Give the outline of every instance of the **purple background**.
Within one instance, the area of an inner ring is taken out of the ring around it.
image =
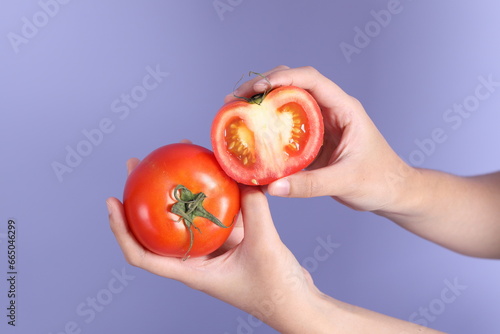
[[[473,103],[480,76],[500,82],[499,1],[460,1],[402,0],[389,20],[377,24],[376,15],[395,2],[387,0],[353,1],[269,1],[221,0],[228,10],[218,14],[213,1],[69,1],[22,1],[2,1],[0,13],[1,178],[0,195],[0,333],[60,333],[75,324],[83,333],[270,333],[276,332],[239,310],[178,283],[127,265],[108,226],[105,198],[121,195],[126,176],[125,161],[132,156],[141,158],[159,146],[186,138],[209,148],[209,123],[240,76],[250,71],[262,72],[282,63],[292,67],[312,65],[360,100],[395,151],[412,164],[467,175],[493,171],[499,168],[500,87],[495,87],[458,126],[442,117],[454,104]],[[494,333],[500,331],[500,267],[498,261],[467,258],[429,243],[372,214],[353,211],[327,198],[297,200],[270,198],[274,220],[285,243],[312,273],[318,288],[335,298],[407,320],[422,321],[426,317],[418,313],[428,308],[428,326],[454,333]],[[9,217],[18,222],[18,272],[17,327],[6,325],[6,277],[7,267],[5,231]],[[75,150],[87,132],[98,127],[100,122],[108,122],[108,133],[97,139],[88,155],[59,180],[52,167],[53,162],[65,163],[67,145]],[[147,67],[170,73],[145,96],[139,96]],[[339,246],[327,259],[314,258],[314,250],[328,237]],[[453,301],[444,303],[440,293],[453,281],[466,288],[457,292]],[[126,105],[114,101],[133,91],[141,100],[125,117]],[[416,143],[427,143],[434,129],[442,129],[446,139],[423,151]],[[361,46],[348,60],[339,47],[343,42],[355,46]],[[357,29],[369,28],[370,42],[355,37]],[[17,46],[11,41],[14,35],[24,34],[29,37]],[[112,278],[123,271],[129,278],[124,285]],[[91,300],[98,300],[98,311],[92,311]],[[39,25],[38,31],[30,30],[28,21]]]

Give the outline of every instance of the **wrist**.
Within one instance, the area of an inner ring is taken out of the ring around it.
[[[417,218],[421,210],[425,193],[423,187],[423,182],[424,178],[422,174],[424,173],[422,169],[412,167],[401,161],[401,165],[397,167],[392,171],[387,173],[389,174],[386,178],[388,188],[391,194],[389,199],[383,207],[373,211],[377,215],[383,216],[392,220],[402,217],[408,219]]]
[[[300,268],[301,274],[289,279],[286,285],[268,292],[265,299],[253,305],[247,312],[258,318],[271,327],[281,333],[288,334],[319,333],[332,333],[332,327],[328,324],[335,318],[331,317],[333,309],[332,298],[324,294],[318,290],[309,274],[302,268]]]
[[[279,325],[274,326],[269,324],[281,333],[288,334],[319,333],[331,333],[337,331],[336,322],[339,318],[336,314],[336,300],[320,292],[319,290],[315,289],[308,297],[297,305],[291,308],[290,312],[287,313],[286,319],[279,321]]]

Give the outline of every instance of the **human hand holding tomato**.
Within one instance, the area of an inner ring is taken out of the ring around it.
[[[313,96],[321,108],[325,127],[323,148],[315,160],[307,169],[268,184],[268,191],[271,195],[289,197],[298,197],[331,196],[340,202],[356,210],[371,211],[389,209],[397,203],[398,197],[402,195],[406,177],[416,172],[402,160],[391,148],[365,111],[360,102],[343,91],[340,87],[311,67],[304,67],[291,69],[285,66],[280,66],[263,74],[267,79],[255,78],[243,84],[232,94],[225,97],[226,104],[236,99],[233,95],[244,96],[251,96],[269,89],[269,85],[276,87],[292,85],[305,89]]]
[[[186,261],[176,257],[165,257],[149,251],[136,240],[127,223],[123,205],[117,198],[109,198],[107,202],[111,228],[127,260],[130,264],[164,277],[177,280],[190,287],[204,292],[255,316],[281,332],[304,332],[299,329],[306,325],[309,329],[315,326],[325,326],[316,314],[317,321],[312,325],[309,321],[317,310],[322,307],[324,297],[314,285],[308,272],[302,268],[294,256],[282,242],[275,228],[266,198],[260,187],[241,186],[241,212],[227,241],[215,252],[205,256],[193,257]],[[139,159],[130,159],[127,164],[129,173],[138,165]]]
[[[282,333],[322,333],[341,332],[352,333],[423,332],[421,327],[340,302],[321,293],[315,286],[310,275],[281,241],[273,223],[267,200],[260,187],[241,185],[241,213],[233,226],[233,231],[223,245],[213,252],[183,261],[182,257],[163,256],[151,251],[136,239],[127,220],[124,207],[117,198],[108,198],[110,226],[127,260],[131,264],[161,276],[177,280],[192,288],[197,289],[255,316]],[[265,74],[273,87],[294,85],[309,90],[322,109],[325,130],[323,150],[308,169],[268,184],[269,194],[294,197],[304,197],[329,195],[354,208],[361,210],[376,210],[390,204],[397,194],[392,188],[390,177],[404,177],[409,169],[389,147],[358,101],[346,94],[332,82],[311,68],[289,69],[285,67],[279,67]],[[241,96],[251,96],[268,88],[268,81],[255,79],[242,85],[237,93]],[[129,174],[139,163],[136,158],[128,161]],[[230,102],[235,97],[229,96],[225,101]]]

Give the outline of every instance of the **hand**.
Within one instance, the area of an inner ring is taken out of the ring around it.
[[[241,214],[232,233],[226,243],[216,252],[207,256],[189,259],[185,261],[179,258],[163,257],[149,251],[140,245],[128,229],[123,206],[117,198],[109,198],[107,202],[111,228],[128,262],[133,265],[158,275],[180,281],[192,288],[202,291],[253,315],[282,333],[292,334],[299,333],[422,333],[438,333],[426,328],[341,302],[323,294],[316,288],[309,273],[301,267],[294,256],[281,241],[273,223],[266,197],[259,187],[243,186],[241,190]],[[128,165],[129,173],[138,163],[138,159],[130,159]]]
[[[292,197],[309,197],[329,195],[346,205],[357,210],[372,211],[390,208],[398,199],[404,187],[405,179],[416,171],[406,164],[390,147],[369,117],[360,102],[347,94],[334,83],[311,67],[305,67],[290,69],[285,66],[280,66],[264,74],[267,80],[257,77],[241,85],[233,94],[240,96],[250,96],[262,92],[271,87],[290,85],[298,86],[310,92],[321,107],[325,125],[324,145],[316,160],[305,170],[273,182],[268,187],[268,193],[275,196]],[[232,94],[225,97],[225,103],[236,98]]]
[[[280,331],[292,332],[286,328],[300,328],[308,322],[296,313],[301,309],[306,316],[305,308],[309,307],[320,293],[315,287],[308,272],[302,268],[293,255],[281,241],[273,223],[267,200],[263,192],[258,187],[242,187],[241,213],[233,231],[226,243],[215,253],[208,256],[193,258],[183,261],[179,258],[163,257],[150,252],[138,243],[128,228],[122,204],[115,197],[107,200],[111,228],[127,260],[131,264],[161,276],[174,279],[184,283],[190,287],[199,290],[252,314]],[[128,165],[129,173],[138,163],[138,159],[130,159]]]

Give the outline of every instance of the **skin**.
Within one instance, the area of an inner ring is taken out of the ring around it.
[[[303,325],[307,323],[307,317],[316,316],[316,309],[322,309],[316,304],[325,298],[314,285],[308,272],[303,269],[293,255],[281,241],[272,220],[266,197],[260,188],[242,186],[241,214],[230,237],[218,252],[207,256],[192,258],[184,262],[180,258],[163,257],[150,252],[141,246],[134,238],[127,226],[122,204],[115,198],[109,198],[107,202],[111,228],[126,258],[129,263],[158,275],[180,281],[192,288],[199,290],[252,314],[284,333],[307,332]],[[129,172],[138,164],[138,159],[131,159],[128,163]],[[300,317],[295,316],[298,309],[304,310]],[[277,306],[270,308],[265,308],[268,304]]]
[[[370,119],[359,101],[345,93],[338,86],[311,67],[290,69],[284,65],[264,73],[273,87],[284,85],[296,85],[309,91],[321,106],[325,123],[324,149],[309,169],[271,183],[266,189],[270,195],[288,197],[328,196],[356,210],[369,211],[388,218],[411,232],[458,252],[477,257],[500,258],[500,173],[468,177],[460,177],[436,171],[412,168],[397,156]],[[147,251],[135,240],[128,229],[121,203],[115,197],[107,200],[111,228],[128,262],[158,275],[177,280],[252,314],[282,333],[437,333],[437,331],[341,302],[324,294],[316,288],[310,275],[281,241],[273,223],[267,200],[262,190],[257,187],[242,187],[242,203],[241,214],[229,239],[219,251],[211,255],[183,262],[179,259],[162,257]],[[242,84],[234,94],[240,96],[250,96],[264,91],[269,83],[260,77]],[[139,162],[136,158],[128,161],[129,172]],[[225,103],[235,98],[231,94],[226,97]]]
[[[322,109],[325,122],[325,149],[307,171],[300,172],[270,184],[267,189],[271,195],[289,197],[330,196],[353,209],[372,212],[390,219],[402,227],[428,240],[465,255],[488,258],[500,258],[500,176],[500,172],[467,177],[461,177],[433,170],[414,168],[406,164],[392,149],[372,122],[359,101],[348,95],[332,82],[310,66],[296,69],[279,68],[266,76],[273,86],[292,84],[306,89],[316,98]],[[269,84],[265,81],[246,82],[237,93],[244,94],[254,91],[258,92]]]

